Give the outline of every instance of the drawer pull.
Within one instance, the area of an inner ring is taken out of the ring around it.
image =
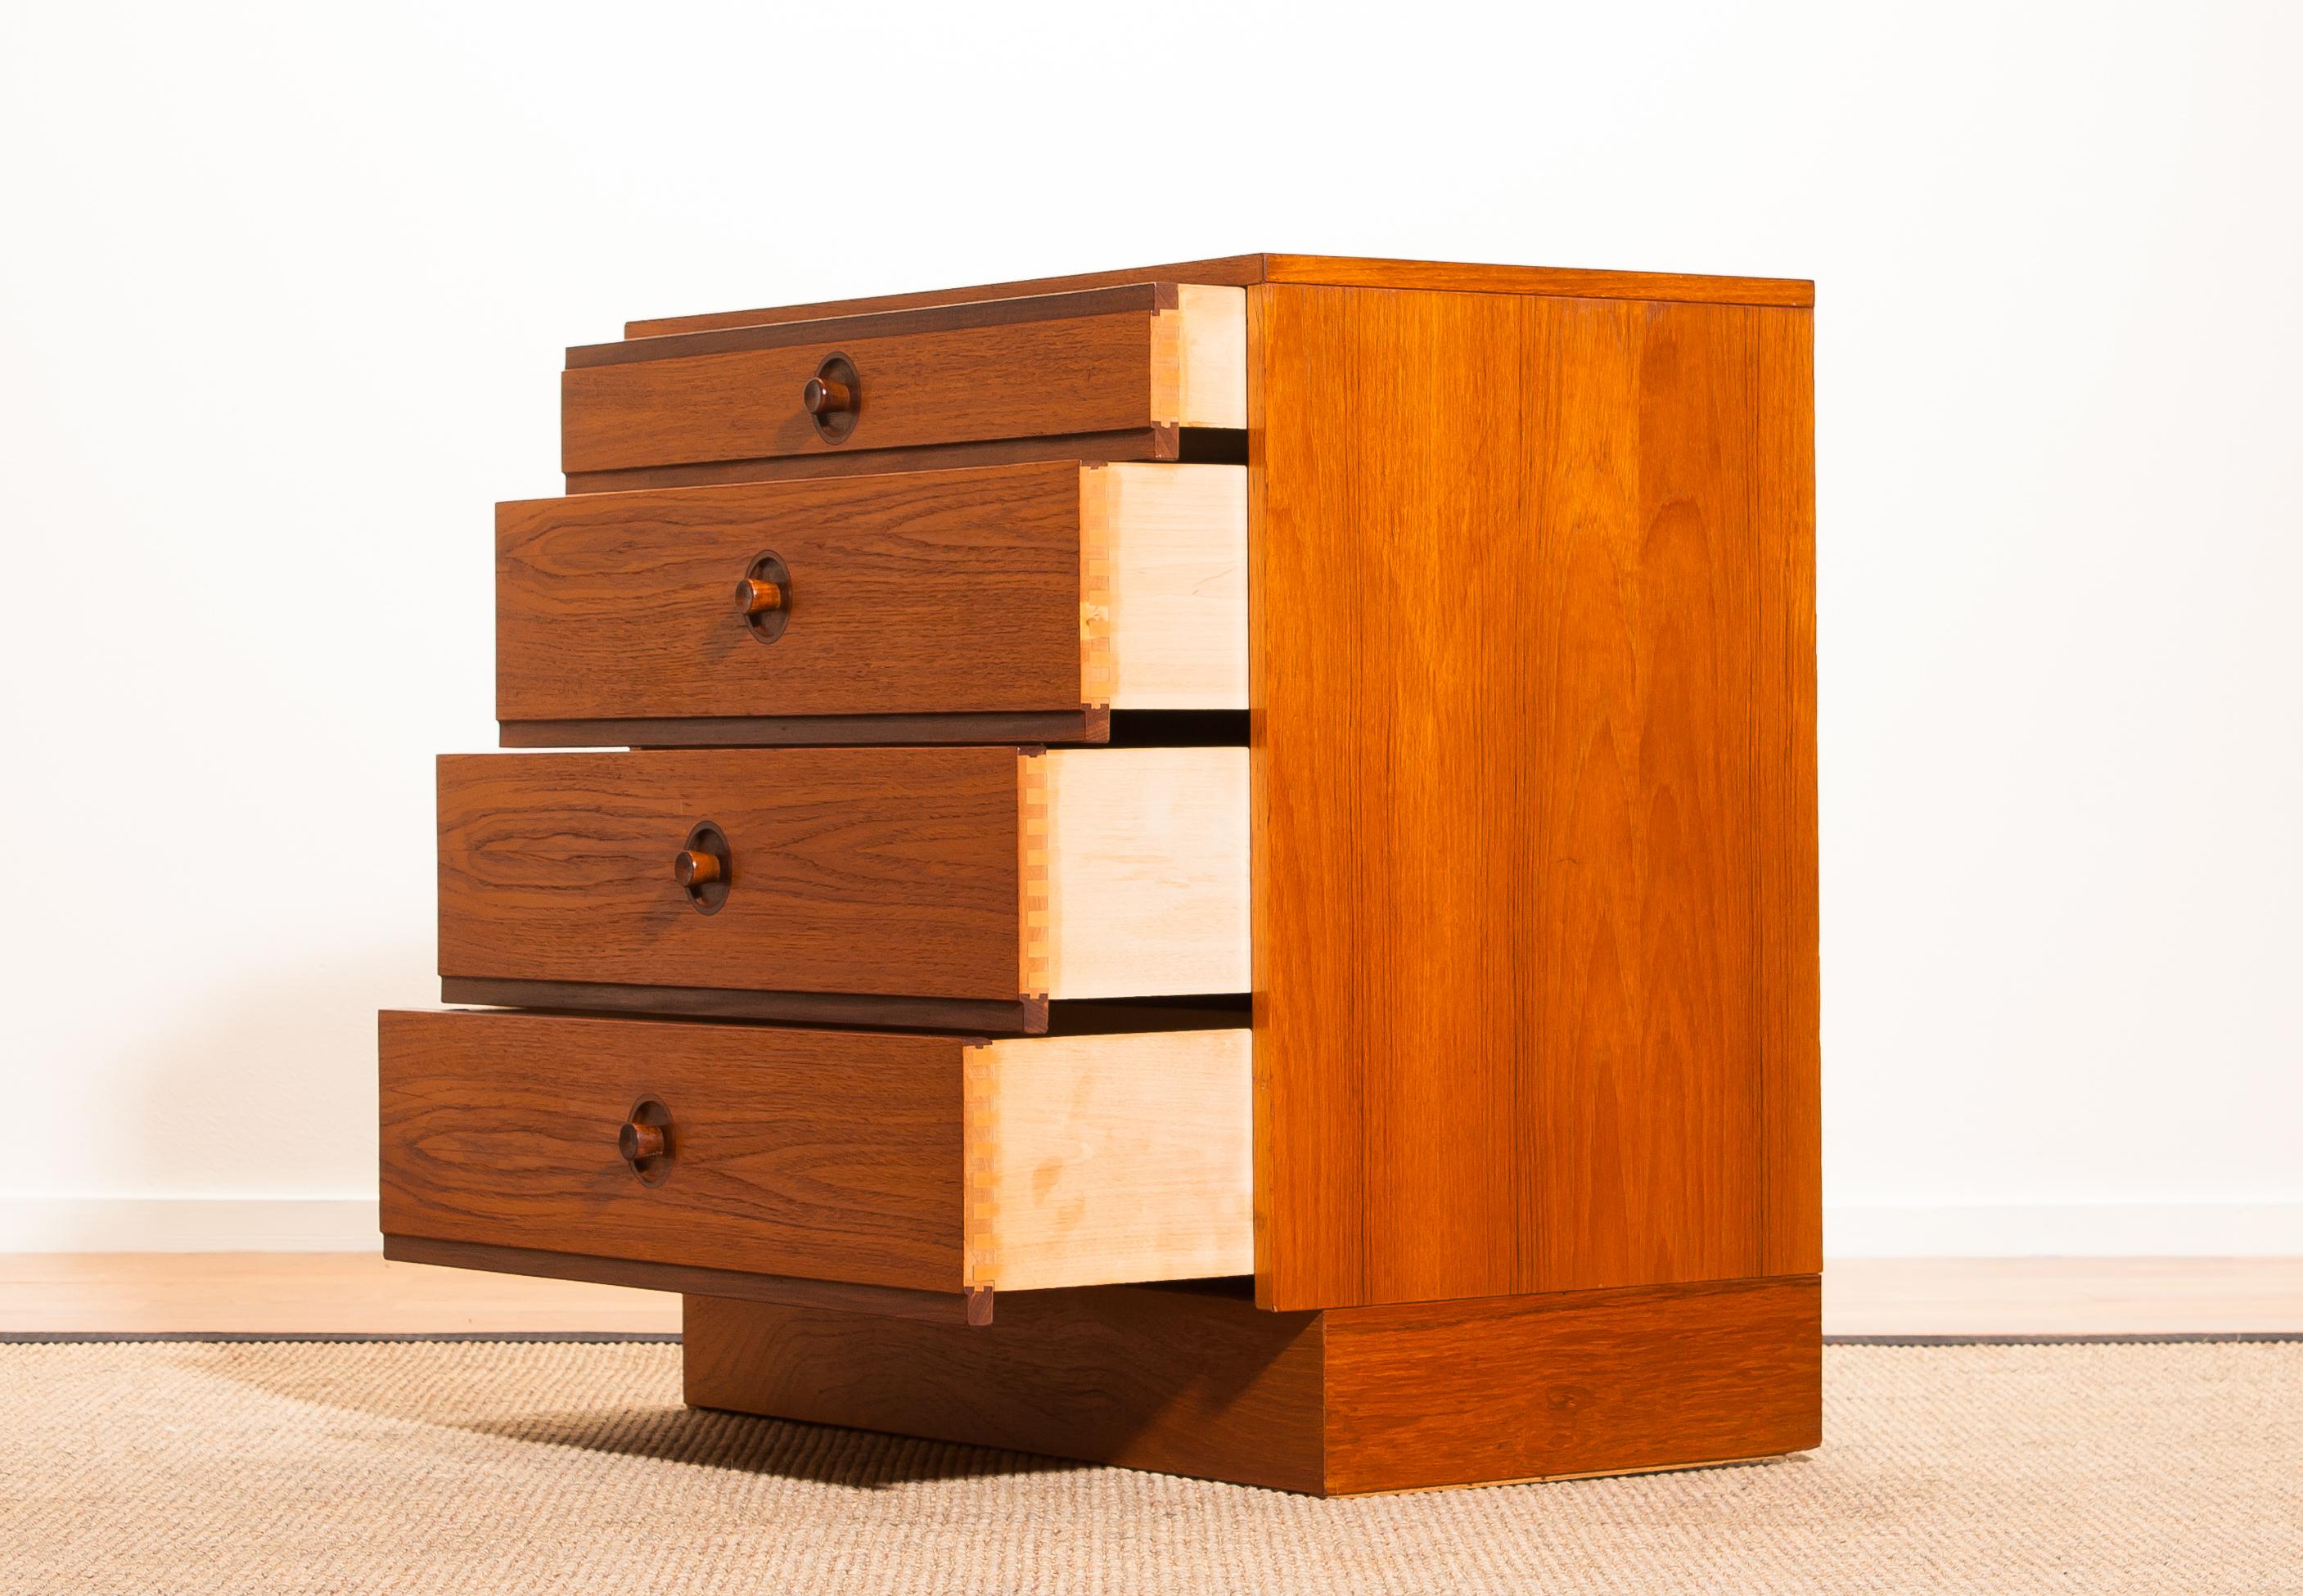
[[[772,643],[782,635],[793,603],[790,573],[785,562],[773,552],[763,552],[755,557],[736,586],[737,613],[749,630],[762,642]]]
[[[725,834],[714,824],[707,822],[694,826],[680,850],[672,857],[672,877],[699,911],[709,914],[716,911],[726,900],[732,874],[732,857]]]
[[[804,409],[813,419],[819,434],[828,443],[843,442],[855,427],[861,403],[861,383],[854,365],[843,355],[834,353],[822,361],[815,375],[804,384],[802,401]]]
[[[645,1185],[659,1185],[668,1176],[673,1153],[669,1109],[658,1099],[646,1096],[635,1104],[617,1134],[618,1153]]]
[[[783,591],[780,584],[756,578],[747,577],[737,585],[737,598],[740,612],[748,618],[768,611],[782,608],[784,602]]]
[[[809,413],[820,417],[852,410],[855,407],[853,389],[837,379],[819,376],[809,379],[804,389],[804,402]]]

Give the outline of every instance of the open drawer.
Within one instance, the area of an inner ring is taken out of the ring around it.
[[[1238,747],[750,748],[449,756],[439,761],[440,970],[447,1002],[994,1031],[1044,1031],[1049,1001],[1239,994],[1249,991],[1248,750]]]
[[[496,519],[497,712],[506,746],[543,747],[1104,741],[1109,709],[1245,710],[1247,700],[1246,467],[1218,464],[1083,464],[1068,461],[575,495],[499,504]]]
[[[382,1227],[388,1258],[909,1316],[988,1322],[992,1291],[1248,1274],[1253,1266],[1251,1037],[1244,1027],[994,1040],[493,1011],[431,1010],[380,1015]]]

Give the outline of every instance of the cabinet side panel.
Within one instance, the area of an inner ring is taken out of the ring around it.
[[[1756,747],[1761,759],[1759,852],[1763,1003],[1767,1025],[1763,1053],[1767,1191],[1765,1274],[1818,1272],[1822,1269],[1818,875],[1812,317],[1805,310],[1758,312],[1759,452],[1755,487],[1762,543],[1759,677],[1754,697],[1761,728]]]
[[[1760,317],[1797,314],[1732,307],[1267,285],[1254,291],[1251,580],[1261,1295],[1269,1305],[1295,1308],[1726,1279],[1763,1272],[1769,1227],[1813,1205],[1796,1178],[1770,1181],[1769,1163],[1799,1164],[1798,1096],[1814,1065],[1796,1046],[1814,985],[1798,974],[1801,882],[1811,925],[1812,837],[1793,813],[1812,782],[1811,680],[1796,664],[1807,628],[1796,494],[1771,477],[1805,465],[1761,420]]]

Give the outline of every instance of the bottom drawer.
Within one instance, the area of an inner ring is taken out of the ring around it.
[[[743,1297],[984,1322],[992,1291],[1196,1278],[1253,1271],[1251,1043],[1246,1029],[1218,1028],[997,1040],[482,1010],[387,1011],[380,1015],[382,1223],[387,1256]]]

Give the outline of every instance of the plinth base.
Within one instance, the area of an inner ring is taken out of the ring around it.
[[[1820,1278],[1813,1275],[1281,1313],[1262,1312],[1227,1285],[1000,1293],[992,1325],[965,1327],[699,1296],[686,1297],[685,1381],[689,1405],[975,1444],[1326,1495],[1656,1470],[1759,1458],[1811,1448],[1821,1440]]]

